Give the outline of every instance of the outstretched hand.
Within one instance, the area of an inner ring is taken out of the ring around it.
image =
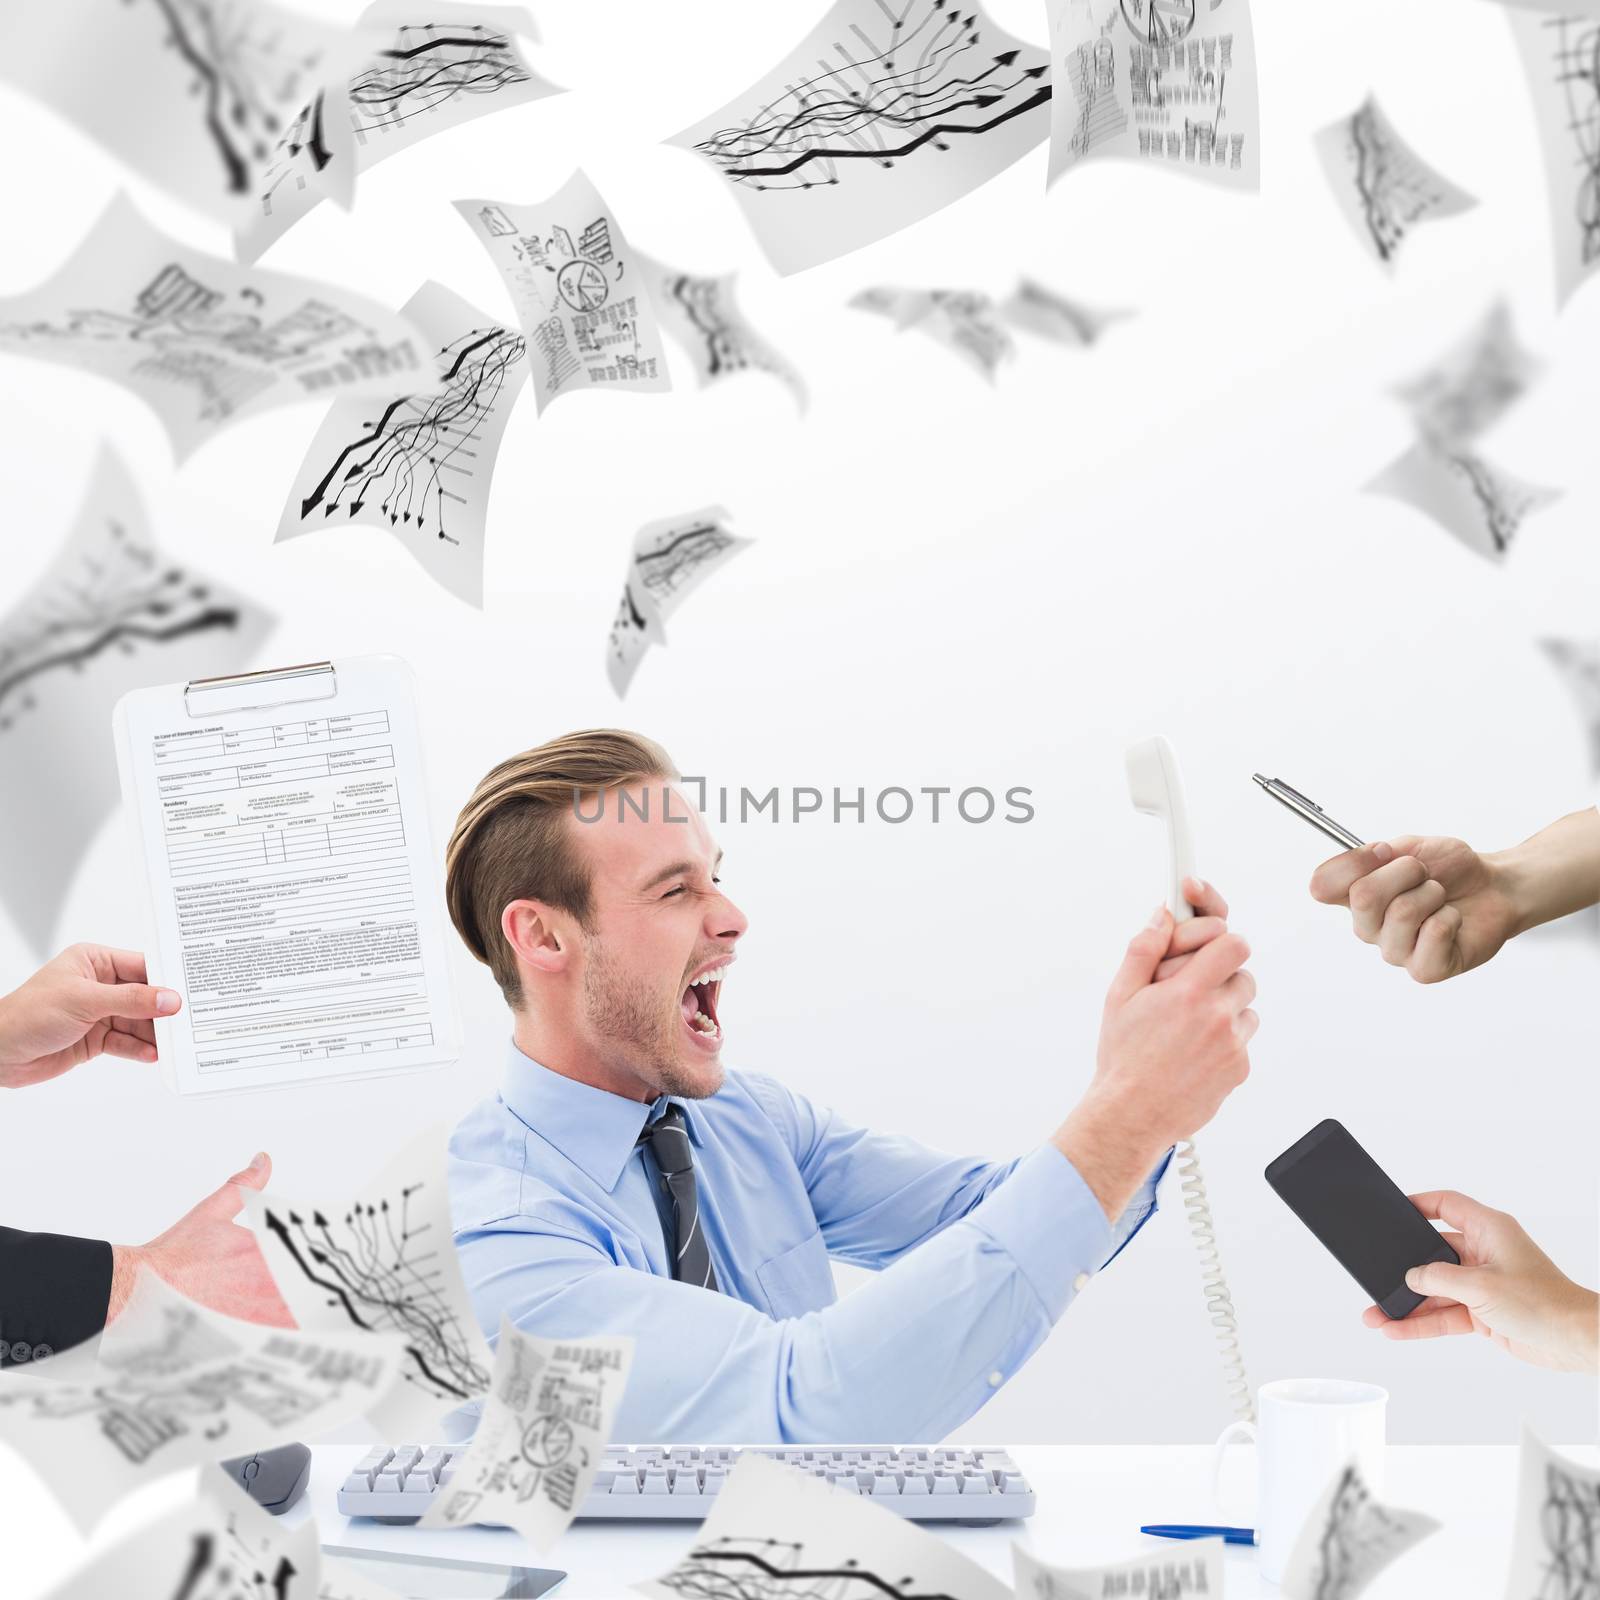
[[[1415,1340],[1477,1333],[1517,1358],[1542,1367],[1594,1373],[1600,1360],[1600,1297],[1569,1280],[1513,1218],[1454,1191],[1436,1191],[1410,1197],[1422,1215],[1455,1230],[1442,1234],[1460,1258],[1460,1263],[1434,1262],[1412,1268],[1405,1277],[1408,1288],[1429,1298],[1406,1318],[1392,1321],[1375,1305],[1363,1314],[1365,1323],[1393,1340]]]
[[[60,953],[11,994],[0,999],[0,1086],[19,1088],[46,1081],[102,1054],[148,1063],[158,1059],[152,1019],[176,1014],[183,1002],[174,990],[149,986],[143,955],[93,944],[76,944]]]

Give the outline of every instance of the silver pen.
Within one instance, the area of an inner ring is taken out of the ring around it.
[[[1346,848],[1361,848],[1365,842],[1328,816],[1318,804],[1277,778],[1269,779],[1257,772],[1253,777],[1255,782],[1282,804],[1319,830]]]

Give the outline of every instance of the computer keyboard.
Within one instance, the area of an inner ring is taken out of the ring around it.
[[[985,1523],[1031,1516],[1036,1508],[1035,1492],[1004,1449],[837,1447],[761,1447],[750,1452],[775,1458],[916,1520]],[[729,1447],[650,1446],[609,1448],[577,1517],[595,1519],[697,1520],[706,1517],[742,1450]],[[348,1516],[403,1522],[420,1517],[453,1475],[453,1462],[469,1448],[462,1446],[376,1446],[356,1465],[337,1494],[338,1510]]]

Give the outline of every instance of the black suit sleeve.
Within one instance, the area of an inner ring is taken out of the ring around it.
[[[68,1349],[99,1332],[104,1327],[112,1279],[112,1248],[105,1242],[0,1228],[0,1368]]]

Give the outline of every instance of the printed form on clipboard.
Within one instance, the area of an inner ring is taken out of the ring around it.
[[[158,1049],[170,1083],[180,1094],[223,1092],[399,1072],[453,1061],[459,1053],[459,1025],[447,963],[439,863],[431,843],[411,669],[396,657],[364,657],[135,691],[118,702],[115,725],[124,801],[145,861],[154,931],[149,980],[179,989],[185,1004],[176,1018],[156,1021]]]

